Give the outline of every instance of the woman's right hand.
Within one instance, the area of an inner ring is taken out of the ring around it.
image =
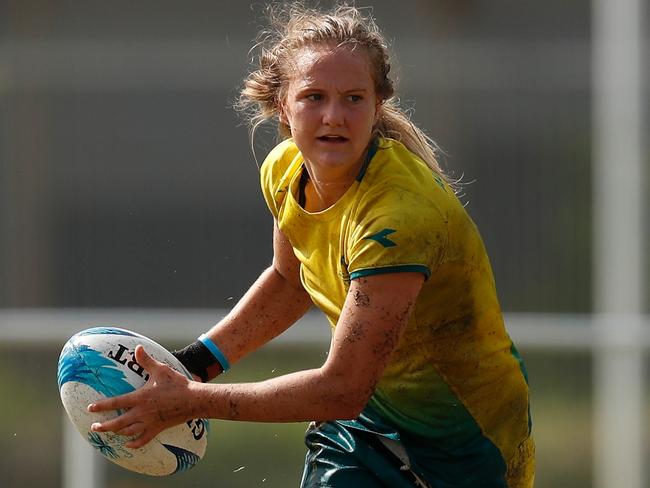
[[[96,432],[113,432],[122,435],[135,437],[125,446],[135,449],[145,445],[164,430],[200,416],[192,412],[192,396],[195,388],[202,388],[182,374],[167,365],[156,360],[146,353],[142,345],[137,345],[135,352],[136,361],[149,373],[149,379],[143,387],[127,394],[98,401],[88,406],[88,412],[97,412],[115,410],[126,410],[123,414],[105,422],[92,424],[91,429]]]

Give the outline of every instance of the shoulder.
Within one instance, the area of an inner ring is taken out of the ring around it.
[[[452,188],[436,174],[417,156],[396,140],[388,139],[380,139],[378,150],[367,168],[360,185],[360,194],[357,211],[364,215],[379,214],[389,216],[399,216],[406,222],[416,225],[419,221],[427,227],[435,220],[440,224],[444,221],[449,207],[459,205]]]
[[[280,173],[285,171],[299,153],[299,151],[292,139],[287,139],[278,144],[269,152],[261,166],[260,171],[263,176],[265,175],[269,176]]]
[[[375,186],[388,180],[392,181],[397,185],[405,186],[415,192],[436,195],[440,189],[443,193],[454,194],[453,189],[418,156],[407,148],[404,144],[396,140],[388,138],[380,138],[376,154],[367,170],[369,183]]]
[[[292,139],[287,139],[279,144],[269,152],[260,169],[260,182],[263,194],[269,208],[276,217],[279,208],[286,194],[290,181],[295,173],[299,168],[302,161],[300,152]]]
[[[415,266],[419,269],[426,269],[428,274],[436,268],[444,254],[449,241],[449,220],[455,206],[461,207],[452,190],[441,179],[439,184],[433,171],[419,158],[398,141],[382,138],[376,154],[368,166],[360,185],[358,199],[350,219],[355,225],[351,226],[347,237],[350,273],[375,273],[377,269],[388,270]]]

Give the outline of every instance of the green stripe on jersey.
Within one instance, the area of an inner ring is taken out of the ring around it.
[[[353,280],[358,278],[381,274],[405,272],[418,272],[424,274],[427,279],[431,274],[429,268],[423,265],[395,265],[397,266],[392,266],[373,268],[369,268],[357,270],[350,273],[350,279]]]

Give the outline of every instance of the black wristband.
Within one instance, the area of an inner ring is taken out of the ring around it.
[[[213,370],[217,362],[214,356],[206,346],[198,340],[179,350],[172,351],[172,353],[186,368],[190,372],[200,377],[203,382],[207,382],[210,378],[208,369]]]

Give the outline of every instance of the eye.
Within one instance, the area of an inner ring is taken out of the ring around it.
[[[314,101],[318,101],[322,100],[323,96],[321,94],[317,93],[314,93],[310,94],[305,97],[307,100]]]
[[[360,101],[364,98],[360,95],[350,95],[347,97],[349,101],[355,103]]]

